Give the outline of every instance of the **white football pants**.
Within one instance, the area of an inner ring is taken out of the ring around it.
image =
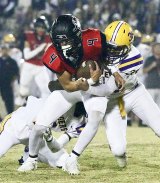
[[[127,112],[131,111],[135,114],[147,125],[159,136],[160,136],[160,110],[157,105],[153,100],[151,96],[142,84],[139,86],[131,92],[123,97],[124,102],[125,104],[125,108]],[[123,119],[120,115],[117,99],[110,99],[109,103],[108,101],[108,106],[106,116],[104,122],[105,122],[106,132],[109,144],[112,152],[115,156],[119,156],[123,155],[126,151],[126,134],[127,122],[127,118]]]
[[[39,66],[25,62],[24,62],[22,66],[22,68],[20,80],[20,94],[23,96],[28,96],[30,95],[37,96],[36,92],[38,91],[35,91],[33,91],[33,87],[36,90],[36,87],[39,89],[40,95],[40,97],[47,97],[50,93],[49,89],[48,88],[48,84],[50,80],[49,78],[49,74],[47,72],[45,68],[45,66]],[[35,88],[35,86],[32,84],[36,84],[36,86]],[[34,93],[31,93],[32,92]]]

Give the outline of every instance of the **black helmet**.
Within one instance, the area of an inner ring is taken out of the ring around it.
[[[60,15],[53,23],[51,27],[50,36],[53,44],[57,50],[58,51],[60,52],[63,57],[65,62],[71,66],[75,68],[78,67],[80,62],[82,58],[82,41],[81,28],[79,20],[74,16],[70,14],[66,14],[64,15]]]
[[[37,27],[42,27],[47,31],[49,31],[49,25],[48,21],[45,16],[41,15],[41,16],[33,20],[33,25],[35,30],[36,28]]]

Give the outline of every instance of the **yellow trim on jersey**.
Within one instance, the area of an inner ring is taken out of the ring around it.
[[[120,68],[133,64],[136,63],[140,61],[143,61],[143,57],[140,57],[140,58],[127,62],[123,64],[121,64],[117,67]]]
[[[118,100],[118,104],[121,116],[123,119],[126,117],[127,113],[126,113],[124,104],[123,97],[119,97]]]
[[[3,132],[4,128],[5,125],[7,121],[11,118],[12,114],[11,112],[10,114],[9,114],[4,118],[0,124],[0,134]]]
[[[78,130],[82,132],[82,130],[85,128],[83,127],[79,128]]]

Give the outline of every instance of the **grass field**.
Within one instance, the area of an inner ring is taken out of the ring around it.
[[[39,163],[39,168],[35,171],[28,173],[20,173],[16,171],[18,167],[17,159],[21,156],[22,146],[18,146],[11,149],[0,161],[0,183],[65,183],[120,183],[160,183],[160,139],[148,128],[128,127],[127,132],[127,137],[128,143],[127,147],[128,161],[128,167],[122,170],[118,168],[116,163],[109,149],[107,144],[103,126],[101,126],[98,133],[92,142],[85,151],[81,157],[79,161],[81,166],[81,174],[78,176],[71,176],[59,169],[55,169],[51,168],[47,165]],[[68,151],[70,152],[75,142],[76,141],[72,141],[67,147]]]

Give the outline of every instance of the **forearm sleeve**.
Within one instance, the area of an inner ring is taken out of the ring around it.
[[[111,78],[106,81],[105,80],[105,84],[102,84],[98,86],[89,86],[89,88],[86,92],[93,95],[100,96],[108,96],[114,92],[114,91],[118,89],[115,82],[114,78],[113,77]]]
[[[40,45],[40,46],[33,50],[32,50],[28,47],[24,48],[24,52],[23,50],[24,54],[24,59],[27,60],[28,60],[35,57],[36,56],[42,51],[43,51],[45,47],[45,43],[44,45]]]

